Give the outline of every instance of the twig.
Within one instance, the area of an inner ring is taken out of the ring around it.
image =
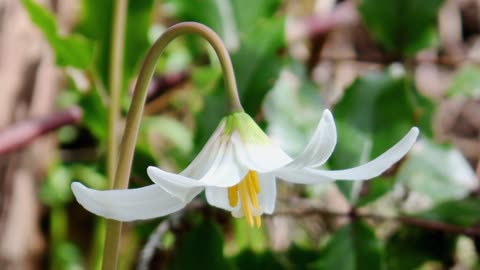
[[[359,23],[360,19],[357,9],[356,5],[351,1],[347,1],[339,4],[333,9],[331,13],[325,16],[313,16],[306,19],[307,31],[309,37],[317,35],[325,34],[331,31],[336,28],[341,27],[347,26]]]
[[[321,56],[320,61],[330,61],[334,62],[349,61],[362,63],[366,63],[379,64],[386,65],[398,62],[402,62],[409,65],[428,64],[435,64],[450,67],[455,67],[467,63],[478,65],[480,64],[480,59],[475,58],[471,57],[457,57],[445,55],[446,56],[417,56],[416,58],[408,59],[396,56],[390,55],[368,54],[358,55],[357,57],[345,56],[346,57],[338,56]]]
[[[150,236],[147,242],[143,248],[141,253],[137,267],[137,270],[147,270],[150,263],[155,253],[155,251],[158,246],[163,235],[169,230],[170,224],[169,219],[162,221],[156,229]]]
[[[143,248],[137,266],[137,270],[147,270],[150,263],[155,253],[156,248],[159,247],[159,244],[162,237],[167,231],[176,229],[183,218],[187,213],[195,211],[201,208],[205,207],[205,205],[201,200],[195,199],[190,203],[182,210],[171,215],[166,219],[162,222],[159,225],[156,229],[150,236],[147,242]]]
[[[373,214],[365,213],[359,213],[355,211],[347,212],[339,212],[327,209],[315,208],[309,208],[307,209],[291,209],[275,212],[274,215],[279,216],[286,216],[303,217],[315,215],[319,215],[340,217],[361,218],[378,220],[395,221],[405,224],[427,229],[440,231],[457,234],[463,234],[469,236],[480,236],[480,229],[472,228],[473,227],[466,228],[440,222],[416,218],[417,217],[403,216],[392,217]]]
[[[72,107],[63,111],[53,113],[46,117],[24,121],[13,126],[0,131],[0,155],[2,155],[19,149],[27,145],[39,137],[49,132],[57,129],[66,125],[75,124],[81,120],[82,116],[82,110],[78,107]]]
[[[185,71],[180,72],[168,74],[164,76],[154,76],[148,90],[147,97],[147,104],[153,100],[162,95],[167,91],[178,86],[179,85],[187,81],[189,77],[189,73]]]
[[[288,33],[287,38],[288,42],[294,42],[309,37],[313,37],[327,34],[337,28],[355,24],[359,22],[359,17],[354,3],[350,1],[346,1],[339,4],[328,14],[321,16],[311,16],[304,19],[297,24],[292,25],[292,31],[287,31]]]

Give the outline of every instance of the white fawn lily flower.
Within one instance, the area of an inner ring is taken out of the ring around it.
[[[205,190],[207,203],[231,212],[234,217],[245,217],[249,225],[261,227],[261,214],[273,214],[276,197],[276,178],[289,182],[301,184],[312,184],[328,182],[336,180],[367,180],[378,176],[405,155],[416,141],[419,131],[415,126],[397,144],[375,159],[358,167],[342,170],[322,170],[316,168],[324,164],[333,152],[337,139],[335,123],[330,111],[325,110],[317,128],[303,152],[294,160],[272,142],[247,113],[239,112],[225,117],[202,150],[186,169],[178,174],[167,172],[155,167],[148,167],[147,172],[154,185],[136,189],[100,191],[88,188],[77,182],[72,184],[72,190],[78,202],[91,212],[107,218],[124,221],[148,219],[167,215],[181,209],[200,193]]]

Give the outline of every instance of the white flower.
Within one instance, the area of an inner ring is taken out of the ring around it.
[[[317,128],[303,152],[294,160],[272,142],[246,113],[234,113],[224,118],[210,139],[198,155],[187,168],[178,174],[167,172],[155,167],[149,167],[147,171],[150,178],[156,184],[137,189],[100,191],[88,188],[77,182],[72,184],[72,190],[78,202],[88,210],[103,217],[123,221],[128,221],[153,218],[166,215],[181,209],[195,197],[204,190],[209,204],[230,211],[235,218],[244,216],[252,227],[254,223],[259,227],[261,223],[260,217],[263,213],[270,214],[274,211],[276,196],[276,178],[293,183],[313,184],[339,180],[366,180],[378,176],[405,155],[415,142],[419,132],[414,126],[404,138],[391,148],[375,159],[358,167],[342,170],[328,170],[314,169],[324,164],[332,153],[336,144],[337,137],[335,124],[330,111],[325,110]]]

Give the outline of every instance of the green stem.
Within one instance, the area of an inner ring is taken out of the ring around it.
[[[107,156],[107,175],[109,183],[109,187],[113,188],[115,181],[115,166],[117,162],[118,144],[116,134],[118,127],[118,120],[120,113],[120,96],[122,85],[123,59],[124,53],[125,32],[126,18],[128,0],[118,0],[114,2],[114,7],[112,31],[111,42],[111,49],[109,67],[109,100],[108,123]],[[116,269],[116,259],[112,260],[108,257],[107,250],[104,250],[103,262],[102,265],[103,269]],[[94,259],[94,265],[98,264]],[[114,265],[110,265],[112,261]],[[104,248],[102,245],[100,249]],[[96,235],[102,235],[101,233]]]
[[[135,147],[149,84],[154,72],[157,61],[165,48],[172,40],[181,35],[190,33],[199,35],[208,41],[218,55],[224,76],[225,85],[227,93],[227,100],[231,111],[243,111],[239,98],[234,74],[232,64],[227,50],[224,46],[220,38],[209,28],[201,24],[192,22],[183,22],[175,25],[171,27],[157,40],[149,51],[143,63],[134,91],[132,102],[127,117],[125,130],[121,146],[120,156],[115,178],[114,189],[124,189],[128,188],[129,179],[134,152]],[[104,255],[103,270],[112,270],[116,268],[121,230],[122,223],[117,221],[108,220],[107,225],[107,230],[106,243]]]
[[[59,260],[58,253],[62,243],[66,239],[68,224],[67,225],[68,220],[66,214],[64,206],[59,206],[57,205],[52,207],[50,217],[50,224],[51,226],[50,230],[51,240],[51,256],[52,261],[49,269],[58,269],[62,267],[62,263]]]
[[[117,160],[118,146],[117,139],[115,134],[117,129],[120,110],[120,96],[122,84],[122,78],[125,32],[127,4],[127,0],[118,0],[114,2],[115,8],[113,17],[113,21],[111,41],[111,46],[109,68],[109,110],[108,119],[107,164],[107,173],[110,188],[114,186],[115,167]]]

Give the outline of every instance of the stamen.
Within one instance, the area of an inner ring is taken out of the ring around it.
[[[237,206],[239,200],[241,200],[241,204],[244,215],[247,220],[248,224],[253,227],[254,223],[257,228],[261,228],[261,215],[252,216],[252,209],[255,210],[255,214],[259,213],[258,212],[259,206],[259,202],[257,197],[260,190],[257,173],[254,171],[249,171],[245,177],[238,184],[227,189],[228,193],[229,205],[233,207]]]
[[[243,211],[249,225],[252,226],[254,222],[253,219],[250,209],[248,199],[248,189],[246,181],[243,181],[243,180],[238,184],[239,188],[240,198],[241,200]]]
[[[251,176],[251,181],[252,181],[255,188],[256,193],[258,194],[260,191],[258,176],[257,176],[256,172],[252,171]]]
[[[255,210],[259,208],[258,202],[257,195],[255,188],[255,186],[252,182],[254,181],[252,176],[250,173],[247,175],[247,179],[244,181],[247,182],[247,183],[249,194],[250,199]]]
[[[261,226],[261,216],[255,216],[255,224],[257,228],[260,228]]]
[[[229,205],[232,207],[235,207],[238,203],[238,185],[234,185],[236,186],[229,187],[228,190]]]

